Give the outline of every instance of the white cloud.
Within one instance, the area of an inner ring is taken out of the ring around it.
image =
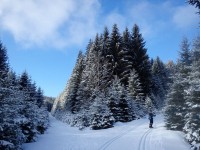
[[[197,13],[196,15],[197,10],[192,6],[188,5],[186,6],[181,6],[177,8],[173,16],[173,21],[178,28],[182,29],[186,29],[191,27],[192,25],[193,27],[198,24],[198,20],[199,20]]]
[[[170,26],[170,19],[169,17],[172,13],[173,8],[170,2],[166,1],[161,3],[152,3],[148,1],[143,1],[135,3],[129,6],[130,8],[126,10],[129,10],[127,14],[128,14],[130,20],[132,20],[132,22],[138,24],[141,30],[141,33],[144,35],[142,36],[153,38],[151,37],[156,37],[161,32],[165,30]]]
[[[117,12],[114,11],[112,12],[105,17],[105,22],[104,20],[105,25],[103,26],[106,26],[110,29],[112,29],[112,26],[115,24],[117,24],[118,28],[122,30],[124,30],[126,22],[126,17],[121,14]]]
[[[176,6],[170,1],[154,3],[145,0],[143,1],[127,1],[127,5],[123,5],[121,9],[109,10],[109,14],[105,10],[101,10],[101,0],[58,0],[54,1],[44,0],[0,0],[0,30],[7,31],[14,37],[15,41],[23,45],[34,46],[47,46],[61,48],[73,45],[81,45],[90,38],[94,37],[97,31],[102,32],[104,26],[111,27],[114,23],[118,24],[120,30],[124,30],[125,26],[129,27],[130,30],[134,24],[138,24],[144,37],[149,38],[156,37],[164,33],[176,25],[180,29],[184,30],[185,28],[189,28],[193,24],[198,25],[198,15],[195,14],[195,8],[191,6]],[[100,16],[101,12],[104,12],[105,16]]]
[[[44,0],[0,0],[0,23],[1,29],[9,32],[13,36],[15,40],[23,45],[40,45],[38,46],[50,45],[58,47],[63,47],[72,44],[81,44],[84,40],[86,38],[90,36],[94,33],[96,26],[95,21],[100,5],[97,0],[58,0],[54,1]]]

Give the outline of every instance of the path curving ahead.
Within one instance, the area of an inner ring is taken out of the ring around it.
[[[45,134],[38,137],[38,141],[33,143],[24,144],[23,147],[24,150],[85,150],[123,150],[121,149],[130,150],[180,150],[178,149],[185,150],[189,150],[189,145],[184,141],[182,133],[173,131],[170,131],[165,129],[162,115],[157,115],[154,120],[155,124],[153,129],[148,129],[148,119],[146,118],[141,119],[137,120],[127,123],[116,123],[115,127],[113,128],[101,130],[94,130],[86,129],[80,132],[76,127],[71,127],[59,121],[52,117],[50,117],[50,125],[51,125]]]

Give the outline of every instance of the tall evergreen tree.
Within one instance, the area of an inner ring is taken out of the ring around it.
[[[109,58],[113,60],[111,60],[112,62],[112,66],[113,64],[114,70],[113,75],[119,75],[119,74],[121,71],[122,70],[120,61],[118,60],[120,60],[119,57],[119,53],[122,49],[122,38],[119,32],[119,30],[117,26],[117,24],[114,24],[113,26],[111,35],[110,40],[110,50],[111,54],[109,54],[113,57]]]
[[[180,56],[180,59],[179,60],[182,65],[190,65],[191,63],[191,57],[190,50],[189,46],[190,48],[189,42],[187,38],[183,38],[181,45],[181,51],[179,52]]]
[[[200,118],[199,114],[200,110],[200,37],[197,37],[194,42],[193,44],[192,53],[191,58],[192,56],[192,64],[191,71],[188,78],[189,88],[185,89],[186,95],[186,104],[188,108],[188,111],[186,115],[185,114],[185,119],[186,125],[185,123],[184,131],[186,134],[186,138],[192,145],[193,149],[200,149]]]
[[[166,124],[167,128],[177,130],[181,130],[182,132],[185,122],[184,115],[185,117],[187,110],[188,112],[188,108],[186,104],[186,95],[185,90],[189,88],[189,84],[187,79],[191,71],[190,56],[188,45],[188,41],[185,39],[184,39],[181,45],[181,49],[179,53],[180,53],[180,58],[177,65],[178,67],[178,71],[174,74],[173,83],[171,86],[171,87],[167,96],[168,101],[167,103],[166,110],[165,115],[166,113]]]
[[[137,72],[139,75],[144,94],[147,95],[149,92],[150,94],[151,80],[150,63],[149,58],[147,54],[147,49],[145,47],[145,43],[141,33],[140,34],[139,27],[136,25],[134,25],[131,37],[131,50],[134,55],[134,68]]]
[[[78,55],[78,56],[75,67],[73,70],[70,80],[68,84],[68,87],[67,87],[69,91],[67,96],[66,99],[66,107],[68,107],[71,111],[72,113],[76,113],[78,108],[77,106],[79,102],[77,100],[77,92],[81,81],[83,68],[84,58],[84,57],[81,51],[80,51]]]
[[[144,116],[145,110],[144,111],[145,105],[145,96],[143,92],[139,77],[136,71],[136,70],[133,69],[130,74],[128,88],[128,95],[131,102],[133,106],[132,106],[135,112],[137,112],[139,116]]]
[[[114,119],[111,112],[110,111],[108,107],[106,98],[104,94],[100,92],[99,91],[97,88],[94,91],[93,95],[92,97],[94,98],[94,102],[93,103],[90,107],[90,111],[92,111],[92,117],[91,128],[94,129],[103,129],[112,127],[115,120]]]
[[[121,80],[122,84],[127,85],[128,85],[128,79],[130,75],[130,73],[133,68],[134,59],[133,56],[135,55],[131,54],[130,48],[131,44],[130,34],[128,30],[128,28],[126,28],[123,34],[122,40],[123,42],[123,47],[121,51],[119,52],[120,66],[122,68],[120,73],[119,76]]]
[[[156,103],[157,107],[162,107],[164,103],[165,98],[168,88],[169,79],[168,75],[168,71],[165,66],[163,62],[161,61],[159,57],[158,57],[153,61],[152,70],[151,68],[152,76],[152,91],[157,100],[155,103]]]
[[[185,84],[186,84],[182,77],[180,73],[179,74],[177,73],[174,79],[174,81],[171,87],[167,96],[167,102],[165,110],[165,117],[166,127],[169,129],[182,131],[182,130],[184,126],[185,120],[184,122],[184,117],[186,113],[187,107],[185,103],[186,99],[185,98],[184,90],[185,88]]]
[[[117,77],[116,75],[115,78],[112,83],[109,89],[108,94],[108,106],[113,115],[113,116],[115,119],[115,121],[119,121],[120,119],[119,113],[120,113],[119,103],[120,91],[119,87],[120,83],[120,81]]]
[[[30,142],[35,140],[38,133],[43,133],[46,128],[47,128],[48,124],[48,114],[45,109],[39,109],[36,105],[35,97],[36,89],[36,85],[31,80],[27,72],[24,72],[19,78],[11,69],[9,72],[8,60],[5,48],[0,43],[0,65],[1,69],[0,78],[0,132],[0,149],[8,149],[12,150],[16,149],[17,150],[21,149],[21,144],[25,142]]]
[[[7,50],[6,49],[1,42],[0,40],[0,83],[3,84],[3,82],[6,77],[9,70],[8,59],[7,54]]]
[[[44,98],[42,89],[40,87],[37,89],[36,96],[36,103],[39,108],[44,104]]]
[[[132,108],[130,104],[132,104],[128,101],[129,99],[128,100],[128,95],[127,91],[124,86],[120,85],[118,85],[119,87],[119,105],[118,103],[119,108],[119,112],[118,117],[119,115],[119,121],[124,122],[132,121],[134,119],[133,116],[133,110],[130,108]]]
[[[101,43],[101,49],[102,55],[101,60],[102,64],[101,68],[102,66],[102,76],[101,85],[101,89],[105,89],[109,86],[110,86],[113,79],[114,69],[114,56],[113,56],[111,51],[110,48],[110,44],[111,40],[109,34],[108,28],[106,27],[105,27],[103,35],[103,39]]]

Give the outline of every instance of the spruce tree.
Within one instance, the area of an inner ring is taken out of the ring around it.
[[[157,100],[155,103],[156,103],[157,107],[162,107],[164,103],[165,98],[168,88],[169,79],[168,75],[168,71],[165,66],[163,62],[161,61],[159,57],[157,57],[153,62],[152,69],[151,67],[152,77],[152,91]]]
[[[136,70],[133,69],[130,74],[128,88],[128,95],[130,102],[131,100],[132,106],[134,111],[138,113],[138,115],[142,117],[143,115],[144,117],[145,109],[144,111],[145,105],[145,95],[144,95],[142,87],[140,81],[139,77],[136,71]]]
[[[39,108],[44,104],[44,98],[42,89],[40,87],[37,89],[36,96],[36,103]]]
[[[102,64],[101,66],[102,68],[102,72],[101,89],[103,90],[108,88],[111,84],[113,79],[114,67],[114,57],[111,52],[110,48],[110,44],[111,40],[109,34],[108,28],[106,27],[105,27],[103,35],[103,39],[100,46],[102,54],[101,60]]]
[[[194,42],[193,45],[191,57],[192,62],[191,71],[188,77],[189,88],[185,89],[186,95],[186,104],[188,108],[188,111],[186,115],[185,114],[185,119],[186,125],[185,123],[184,131],[186,134],[186,138],[192,145],[193,149],[200,149],[200,145],[199,147],[200,141],[200,118],[199,114],[200,110],[200,56],[200,37],[197,37]]]
[[[32,82],[27,72],[23,72],[20,77],[16,76],[15,71],[9,70],[7,54],[6,53],[6,49],[0,44],[0,72],[0,117],[1,115],[0,122],[0,149],[8,149],[12,150],[17,149],[15,150],[21,149],[21,144],[25,142],[30,142],[35,140],[38,133],[43,133],[46,128],[47,128],[48,124],[48,114],[45,109],[39,109],[36,104],[36,84]]]
[[[167,102],[165,110],[165,117],[166,127],[169,129],[182,131],[182,130],[184,126],[185,120],[184,122],[184,117],[186,113],[187,108],[185,102],[186,101],[184,93],[185,86],[185,82],[183,80],[181,76],[181,74],[176,74],[176,77],[174,78],[174,82],[171,87],[167,96]]]
[[[122,84],[127,85],[128,85],[128,79],[130,75],[130,73],[133,68],[134,59],[133,56],[135,55],[131,54],[130,48],[131,44],[130,34],[128,30],[128,28],[126,28],[123,34],[122,40],[123,42],[123,47],[122,49],[119,53],[119,57],[120,61],[119,59],[121,65],[120,67],[122,68],[120,73],[119,76],[121,80]]]
[[[90,110],[92,115],[91,128],[96,130],[97,129],[104,129],[108,128],[113,127],[114,119],[111,112],[110,111],[108,107],[106,98],[104,94],[99,92],[100,91],[96,88],[94,91],[93,95],[94,101],[92,105],[90,106]]]
[[[119,115],[119,121],[124,122],[132,121],[133,120],[133,116],[131,115],[133,115],[132,108],[130,104],[132,104],[128,101],[128,97],[127,90],[123,87],[125,86],[119,85],[118,84],[119,88],[118,86],[119,90],[119,112],[118,117]]]
[[[77,99],[77,94],[79,86],[81,81],[83,68],[84,58],[84,57],[81,51],[80,51],[78,55],[78,56],[75,67],[73,70],[70,80],[68,84],[68,94],[66,98],[66,102],[65,107],[69,108],[72,113],[76,113],[78,108],[78,106],[77,106],[79,103]]]
[[[115,78],[112,83],[109,89],[108,90],[108,106],[115,119],[115,121],[119,121],[120,119],[119,112],[120,114],[119,102],[120,92],[119,85],[121,84],[120,81],[117,77],[116,75]]]
[[[0,84],[4,85],[3,84],[4,80],[6,77],[9,70],[8,59],[7,54],[7,50],[6,49],[1,42],[0,40]]]
[[[119,56],[119,53],[122,49],[122,38],[119,32],[119,30],[116,24],[113,25],[111,36],[110,39],[110,56],[111,54],[110,58],[113,66],[111,67],[114,67],[113,75],[115,75],[119,76],[120,71],[121,73],[122,67],[121,69],[121,64]]]
[[[181,51],[179,52],[180,56],[180,59],[179,60],[182,65],[190,65],[191,63],[191,57],[190,50],[189,46],[190,48],[189,42],[187,38],[183,38],[181,45]]]
[[[144,94],[146,95],[150,93],[151,81],[150,63],[149,58],[147,54],[147,49],[145,47],[145,43],[141,33],[140,34],[139,27],[136,25],[135,24],[132,31],[131,40],[131,50],[134,55],[134,67],[133,67],[137,72],[140,78],[141,83]]]
[[[182,131],[185,123],[185,118],[184,118],[188,109],[187,105],[186,104],[186,94],[185,90],[189,88],[188,77],[191,71],[191,67],[189,61],[188,61],[190,56],[188,48],[187,42],[182,42],[180,53],[180,58],[177,65],[178,66],[178,70],[173,76],[173,83],[170,88],[169,92],[167,96],[167,102],[165,114],[166,121],[166,125],[168,129],[178,130]],[[187,52],[187,56],[186,54]]]

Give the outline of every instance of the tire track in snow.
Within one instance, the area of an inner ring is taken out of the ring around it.
[[[103,144],[98,150],[106,150],[106,148],[107,148],[114,142],[119,139],[123,136],[127,134],[133,130],[136,128],[134,127],[139,127],[137,126],[141,123],[140,122],[136,124],[129,129],[116,136],[113,138],[112,138]]]
[[[139,143],[139,146],[138,150],[145,150],[145,146],[147,138],[147,137],[149,134],[150,132],[151,134],[152,129],[148,129],[142,136]]]

